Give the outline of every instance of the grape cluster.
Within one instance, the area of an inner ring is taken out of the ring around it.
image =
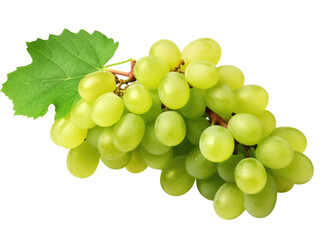
[[[132,71],[127,74],[128,80],[119,79],[120,72],[109,69],[88,74],[79,83],[79,93],[82,99],[73,106],[68,116],[54,122],[51,131],[51,138],[58,145],[70,149],[67,159],[67,167],[74,176],[82,178],[89,177],[96,169],[100,160],[111,169],[125,168],[132,173],[142,172],[148,167],[161,170],[160,184],[165,192],[174,196],[183,195],[191,189],[195,182],[201,195],[212,201],[216,212],[221,218],[232,219],[241,215],[245,210],[254,217],[264,217],[271,213],[275,205],[278,192],[287,192],[296,184],[307,183],[313,176],[313,166],[308,157],[303,154],[307,144],[304,134],[295,128],[289,127],[277,127],[274,115],[266,109],[268,102],[268,94],[265,89],[257,85],[244,85],[244,75],[237,67],[229,65],[216,66],[221,56],[221,48],[214,39],[202,38],[192,42],[181,52],[175,44],[168,40],[159,40],[153,44],[148,55],[136,62],[132,61]]]

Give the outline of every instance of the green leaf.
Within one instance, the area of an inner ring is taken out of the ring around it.
[[[26,66],[17,68],[17,70],[9,74],[7,81],[3,85],[2,91],[12,100],[14,105],[15,115],[23,115],[29,117],[37,118],[46,114],[48,110],[49,105],[54,104],[56,111],[55,120],[67,115],[71,108],[80,98],[78,91],[78,82],[86,75],[95,71],[101,70],[104,66],[113,56],[118,46],[113,39],[109,38],[97,31],[90,34],[86,31],[82,30],[75,34],[65,29],[60,36],[50,35],[48,40],[37,39],[36,41],[27,43],[27,50],[32,58],[32,63]]]

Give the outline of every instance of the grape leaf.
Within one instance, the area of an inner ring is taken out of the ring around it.
[[[33,60],[31,64],[26,66],[20,67],[15,71],[9,74],[7,80],[3,85],[2,91],[12,100],[14,105],[15,115],[22,115],[35,118],[46,115],[49,105],[54,104],[56,112],[55,119],[58,119],[67,115],[71,108],[80,98],[78,91],[78,83],[84,76],[94,71],[101,70],[104,66],[113,56],[119,44],[96,30],[91,34],[83,30],[77,33],[73,33],[68,30],[64,30],[61,35],[49,35],[48,40],[37,39],[36,41],[27,43],[27,50]]]

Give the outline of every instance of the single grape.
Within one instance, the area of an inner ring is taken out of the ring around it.
[[[293,188],[294,184],[290,182],[275,174],[274,173],[273,177],[275,181],[277,188],[277,192],[278,192],[282,193],[287,192]]]
[[[221,48],[219,44],[214,40],[209,38],[200,38],[190,43],[183,49],[182,54],[181,56],[185,63],[183,67],[184,70],[191,62],[195,61],[199,61],[203,60],[208,61],[216,65],[219,61],[221,56]]]
[[[91,176],[95,171],[96,170],[99,163],[99,159],[100,157],[99,153],[96,148],[92,147],[90,144],[85,141],[82,144],[77,147],[70,150],[68,154],[67,161],[67,167],[70,173],[75,176],[79,178],[85,178]]]
[[[207,89],[214,86],[218,81],[219,79],[218,71],[215,65],[215,64],[212,63],[208,61],[192,61],[186,68],[185,73],[185,77],[188,82],[193,86],[197,88],[203,89]]]
[[[144,86],[138,83],[135,83],[131,85],[124,91],[123,97],[123,101],[126,108],[133,113],[140,114],[147,112],[150,108],[152,104],[152,96],[148,89]]]
[[[94,122],[98,125],[103,127],[107,127],[111,126],[117,122],[118,122],[122,115],[124,109],[124,105],[122,100],[120,97],[113,93],[106,93],[98,98],[93,104],[92,113],[92,118]]]
[[[99,137],[97,146],[100,153],[104,158],[112,160],[114,159],[118,159],[126,154],[124,152],[120,150],[114,145],[113,140],[114,135],[113,134],[113,128],[111,127],[107,127],[101,132]]]
[[[59,132],[61,128],[61,127],[67,119],[65,118],[61,118],[58,120],[54,121],[54,123],[51,128],[50,135],[50,136],[52,140],[56,145],[61,146],[59,139]]]
[[[197,179],[205,179],[213,175],[217,170],[217,164],[212,162],[208,160],[202,155],[198,146],[197,146],[188,153],[185,164],[186,164],[186,170],[188,174]]]
[[[260,192],[264,187],[267,181],[267,175],[266,171],[264,167],[257,159],[253,158],[245,158],[238,163],[235,169],[234,174],[235,181],[238,187],[244,192],[250,194],[254,194]]]
[[[228,128],[232,134],[235,140],[236,139],[239,143],[250,146],[254,145],[261,141],[263,137],[264,132],[262,123],[258,118],[253,115],[245,113],[240,113],[235,115],[229,120],[228,124]]]
[[[237,165],[244,157],[242,153],[239,153],[235,155],[231,155],[231,157],[225,161],[220,163],[218,163],[217,168],[218,173],[222,179],[228,182],[235,182],[234,176],[234,172]]]
[[[292,147],[289,142],[279,137],[275,136],[271,136],[264,138],[258,145],[256,151],[256,157],[266,166],[273,169],[278,169],[283,168],[289,165],[293,158],[294,152],[293,148]]]
[[[186,156],[180,156],[173,159],[172,160],[172,164],[169,165],[169,166],[162,170],[160,180],[161,186],[164,191],[168,194],[174,196],[179,196],[184,194],[189,191],[192,187],[194,183],[195,179],[186,172],[185,165]]]
[[[152,98],[152,104],[149,110],[146,112],[140,115],[144,120],[146,122],[154,121],[157,117],[162,111],[162,104],[158,94],[158,91],[156,90],[150,90],[150,91]]]
[[[312,163],[310,159],[306,156],[303,154],[298,152],[294,152],[294,156],[292,161],[286,167],[279,169],[273,169],[274,175],[277,175],[286,180],[292,183],[297,184],[303,184],[311,180],[312,177],[314,172],[314,168]]]
[[[214,207],[215,211],[220,218],[227,219],[227,220],[236,218],[241,215],[244,211],[245,210],[243,204],[244,200],[243,195],[241,191],[235,184],[231,183],[224,183],[219,189],[216,193],[215,195],[214,202]]]
[[[147,166],[155,169],[159,169],[161,170],[165,168],[171,164],[172,156],[172,152],[173,154],[172,148],[168,148],[170,149],[166,152],[162,154],[158,155],[153,154],[149,152],[141,145],[140,146],[140,155],[141,159]]]
[[[254,194],[248,194],[244,193],[244,206],[247,212],[251,215],[257,218],[262,218],[268,216],[272,211],[273,210],[276,203],[277,197],[277,186],[273,178],[270,174],[267,174],[267,181],[264,188],[258,193]]]
[[[307,146],[307,140],[304,134],[299,130],[295,128],[291,127],[277,127],[271,134],[271,136],[277,136],[282,138],[289,142],[292,146],[295,151],[302,153],[304,152]]]
[[[223,127],[219,126],[215,125],[217,126],[211,126],[204,130],[200,138],[199,145],[201,152],[204,156],[204,157],[213,162],[221,162],[227,160],[232,154],[234,150],[234,140],[229,130]]]
[[[109,159],[104,157],[106,156],[101,156],[101,161],[108,167],[115,170],[121,169],[128,165],[128,164],[130,161],[132,156],[132,152],[127,152],[129,153],[126,153],[122,156],[120,158],[114,159]]]
[[[276,120],[274,116],[270,111],[266,110],[264,110],[258,117],[262,123],[263,124],[264,132],[264,137],[266,137],[270,135],[276,127]]]
[[[268,98],[269,100],[268,94],[265,89],[257,85],[245,85],[241,87],[239,87],[235,92],[237,105],[236,103],[236,108],[235,112],[238,113],[247,113],[259,116],[267,106],[268,104]]]
[[[178,64],[181,59],[181,53],[179,49],[176,44],[171,41],[166,39],[161,39],[163,40],[159,40],[152,45],[149,52],[149,55],[152,56],[156,57],[164,61],[168,64],[169,69],[173,69]]]
[[[129,172],[134,173],[139,173],[144,171],[147,167],[147,165],[142,161],[140,153],[140,149],[138,148],[136,148],[132,153],[131,158],[129,162],[125,167]]]
[[[163,144],[169,146],[175,146],[182,142],[185,137],[186,133],[186,128],[185,123],[183,119],[177,112],[173,111],[167,111],[162,113],[158,116],[158,117],[155,122],[155,133],[158,140]]]
[[[205,100],[203,96],[198,90],[198,89],[197,89],[194,88],[190,89],[190,95],[187,103],[180,109],[180,113],[185,117],[189,119],[196,119],[202,117],[206,109],[206,104]]]
[[[98,126],[96,126],[92,128],[88,130],[88,131],[86,139],[88,142],[88,143],[92,145],[92,146],[97,148],[98,146],[98,141],[101,133],[104,129],[105,128]]]
[[[173,152],[173,157],[175,157],[183,155],[186,155],[196,146],[194,145],[193,144],[189,142],[187,138],[183,138],[185,139],[179,144],[173,147],[172,146]]]
[[[225,119],[229,118],[234,111],[235,110],[236,100],[235,93],[233,89],[227,85],[223,84],[218,84],[213,87],[207,90],[205,94],[205,98],[206,104],[210,109]]]
[[[161,143],[157,138],[155,132],[155,122],[150,122],[146,124],[145,132],[141,143],[144,148],[149,152],[152,154],[159,155],[163,154],[169,151],[170,147]]]
[[[73,124],[77,127],[81,129],[88,129],[93,127],[96,125],[92,119],[92,105],[88,103],[83,100],[81,100],[73,106],[70,113],[70,118]]]
[[[199,144],[200,137],[203,131],[210,126],[210,124],[208,120],[204,118],[199,118],[195,120],[187,120],[186,123],[187,132],[186,135],[187,138],[192,144],[197,145]]]
[[[218,190],[225,182],[219,175],[217,172],[210,177],[205,179],[197,179],[196,181],[198,190],[202,196],[209,200],[213,201],[216,193]]]
[[[165,106],[171,109],[178,109],[183,107],[188,101],[190,95],[190,91],[189,86],[183,74],[176,72],[170,72],[165,75],[160,84],[158,90],[158,92],[160,99]]]
[[[64,121],[64,122],[61,126],[58,133],[57,134],[57,138],[60,145],[65,148],[70,149],[74,148],[78,146],[83,142],[86,137],[87,133],[87,129],[80,129],[75,126],[71,121],[69,118],[68,120]]]
[[[145,128],[145,124],[142,118],[139,116],[132,113],[126,113],[114,127],[113,132],[113,142],[116,147],[120,150],[124,152],[128,152],[133,150],[138,147],[138,146],[142,140],[144,134]]]
[[[99,96],[108,92],[112,92],[115,90],[116,86],[115,78],[113,74],[107,71],[99,71],[88,74],[83,78],[82,78],[80,82],[79,83],[78,90],[81,97],[87,102],[92,104]]]
[[[169,72],[169,68],[166,62],[161,59],[158,58],[153,56],[146,56],[137,61],[134,68],[134,75],[138,81],[140,83],[146,87],[150,89],[157,89],[164,75],[168,72]]]
[[[241,70],[238,68],[234,66],[230,65],[222,65],[217,68],[219,76],[219,83],[224,84],[229,86],[234,90],[235,90],[240,87],[243,86],[244,82],[244,76]]]

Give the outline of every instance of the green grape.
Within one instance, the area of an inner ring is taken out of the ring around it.
[[[61,127],[64,123],[66,120],[66,118],[61,118],[61,119],[54,121],[54,123],[51,128],[50,135],[50,136],[52,140],[56,145],[61,146],[60,142],[59,141],[59,132],[61,128]]]
[[[225,119],[230,117],[232,112],[234,112],[235,108],[236,100],[235,93],[233,89],[227,85],[222,84],[218,84],[213,87],[207,90],[205,96],[206,105],[213,111]]]
[[[202,155],[198,146],[197,146],[188,153],[185,164],[186,166],[186,170],[188,174],[197,179],[205,179],[213,175],[217,170],[217,164],[212,162],[208,160]]]
[[[218,164],[217,166],[217,170],[219,174],[222,179],[228,182],[235,182],[234,176],[234,172],[237,165],[244,157],[243,154],[239,153],[235,155],[231,155],[231,157],[227,160]]]
[[[137,61],[134,68],[134,75],[138,81],[140,83],[146,87],[150,89],[157,89],[164,75],[168,72],[169,72],[169,68],[166,62],[161,59],[158,58],[153,56],[146,56]]]
[[[271,134],[271,136],[277,136],[282,138],[289,142],[292,146],[295,151],[302,153],[304,152],[307,146],[307,140],[304,134],[299,130],[295,128],[291,127],[277,127]]]
[[[162,189],[168,194],[174,196],[179,196],[184,194],[188,192],[192,187],[194,183],[195,179],[186,172],[185,165],[186,156],[179,156],[172,159],[172,164],[169,165],[169,166],[162,170],[160,178],[160,181]]]
[[[101,96],[94,102],[92,110],[92,120],[98,125],[103,127],[107,127],[111,126],[117,122],[118,122],[122,115],[124,109],[124,105],[122,100],[120,97],[113,93],[107,93]]]
[[[293,158],[294,152],[293,148],[292,147],[289,142],[279,137],[275,136],[271,136],[264,138],[258,145],[256,151],[256,156],[265,166],[270,168],[275,169],[283,168],[289,165]]]
[[[112,92],[114,91],[116,87],[116,83],[115,78],[113,74],[107,71],[98,71],[89,74],[84,77],[79,83],[78,90],[80,95],[85,101],[89,103],[93,103],[99,96],[108,92]]]
[[[181,53],[179,49],[176,44],[171,41],[166,39],[161,39],[163,40],[159,40],[152,45],[149,52],[149,55],[156,57],[163,60],[164,61],[168,64],[169,69],[173,69],[179,62],[181,59]]]
[[[244,85],[244,76],[241,70],[238,68],[234,66],[230,65],[222,65],[217,68],[219,76],[219,83],[224,84],[229,86],[234,90]]]
[[[199,61],[203,60],[208,61],[216,65],[219,61],[221,56],[221,48],[219,44],[214,40],[209,38],[200,38],[188,44],[183,50],[181,56],[185,63],[184,68],[188,66],[191,62],[195,61]]]
[[[88,131],[86,139],[88,142],[88,143],[92,145],[92,146],[97,148],[98,146],[98,142],[101,132],[105,129],[102,127],[96,126],[88,130]]]
[[[160,99],[165,106],[171,109],[178,109],[183,107],[188,101],[190,95],[190,91],[189,86],[183,74],[176,72],[170,72],[165,75],[160,84],[158,90],[158,92]]]
[[[175,146],[182,142],[185,137],[186,133],[186,128],[185,123],[183,119],[177,112],[173,111],[167,111],[162,113],[158,116],[158,117],[155,122],[155,133],[158,140],[163,144],[169,146]]]
[[[223,127],[219,126],[211,126],[206,129],[202,133],[200,138],[199,145],[201,152],[204,156],[204,157],[213,162],[221,162],[227,160],[232,154],[234,150],[234,140],[229,130]]]
[[[208,61],[192,61],[186,68],[185,73],[185,77],[188,82],[193,86],[197,88],[203,89],[207,89],[214,86],[218,81],[219,79],[218,71],[215,65],[215,64],[212,63]]]
[[[266,184],[267,180],[267,175],[266,171],[264,167],[257,159],[253,158],[245,158],[238,163],[235,169],[234,174],[235,181],[238,187],[244,192],[250,194],[254,194],[259,192],[263,189]]]
[[[131,159],[132,152],[127,152],[129,153],[126,153],[122,156],[120,158],[114,159],[110,159],[106,158],[103,156],[101,156],[101,161],[108,167],[115,170],[121,169],[128,165]]]
[[[282,193],[287,192],[293,188],[294,184],[290,182],[275,174],[274,173],[273,177],[275,181],[277,188],[277,192],[278,192]]]
[[[292,161],[286,167],[279,169],[273,169],[274,174],[279,176],[288,181],[295,184],[303,184],[311,180],[312,177],[314,172],[314,168],[312,163],[308,157],[303,154],[298,152],[294,152],[294,156]]]
[[[141,145],[140,146],[140,155],[141,159],[147,166],[155,169],[159,169],[161,170],[168,166],[171,162],[172,158],[172,154],[173,152],[171,147],[167,152],[166,152],[162,154],[158,155],[153,154],[149,152]]]
[[[143,114],[139,115],[144,119],[145,122],[154,121],[157,117],[162,111],[162,104],[158,94],[158,91],[156,90],[150,90],[150,91],[152,98],[152,104],[149,110]]]
[[[276,120],[274,116],[270,111],[266,110],[264,110],[261,115],[258,116],[263,125],[264,131],[264,137],[266,137],[270,135],[272,131],[276,128]]]
[[[139,173],[144,171],[147,167],[147,165],[142,161],[140,153],[140,149],[138,148],[136,148],[132,153],[131,158],[129,162],[125,167],[129,172],[134,173]]]
[[[155,122],[150,122],[146,124],[145,131],[141,144],[146,150],[152,154],[159,155],[163,154],[169,151],[170,147],[161,143],[157,138],[155,132]]]
[[[118,159],[126,154],[124,153],[126,152],[121,151],[114,145],[113,140],[113,128],[111,127],[107,127],[109,128],[106,128],[101,132],[99,137],[97,146],[100,153],[104,158],[113,160],[114,159]]]
[[[202,96],[205,97],[205,94],[207,89],[203,89],[194,87],[191,89],[195,89],[200,93],[201,93]]]
[[[187,103],[180,109],[180,113],[185,117],[189,119],[196,119],[201,117],[204,113],[206,109],[206,104],[205,100],[203,96],[198,90],[198,89],[193,88],[191,89],[190,90],[190,95]]]
[[[187,138],[192,144],[197,145],[199,144],[200,137],[203,131],[210,126],[210,124],[208,120],[204,118],[198,118],[200,119],[192,120],[187,120],[186,123],[187,132],[186,135]]]
[[[133,113],[140,114],[147,112],[150,108],[152,104],[152,96],[148,89],[144,86],[138,83],[135,83],[131,85],[124,91],[123,97],[123,101],[126,108]]]
[[[186,155],[196,146],[194,145],[193,144],[189,142],[187,138],[184,138],[184,139],[180,144],[175,146],[171,149],[173,149],[173,157],[175,157],[183,155]]]
[[[71,121],[72,120],[68,119],[62,124],[57,134],[57,139],[60,145],[65,148],[70,149],[74,148],[78,146],[83,142],[86,137],[87,133],[87,129],[80,129],[75,126]]]
[[[90,144],[85,141],[77,147],[70,150],[68,154],[67,161],[67,167],[70,173],[75,176],[79,178],[85,178],[91,176],[95,171],[96,170],[99,163],[99,159],[100,157],[99,153],[96,148],[92,147]]]
[[[113,142],[116,147],[120,150],[124,152],[128,152],[133,150],[138,147],[138,146],[141,142],[144,134],[145,128],[145,124],[142,118],[139,116],[132,113],[126,113],[114,127],[113,132]]]
[[[210,177],[206,179],[197,179],[196,182],[198,190],[202,196],[209,200],[213,201],[216,193],[218,190],[225,182],[219,175],[220,174],[215,173]]]
[[[81,129],[88,129],[93,127],[96,125],[93,121],[91,116],[92,110],[92,105],[88,103],[83,100],[80,100],[77,104],[72,107],[70,114],[70,118],[73,124],[77,127]]]
[[[224,183],[215,194],[214,203],[213,201],[215,211],[220,218],[227,219],[227,220],[236,218],[241,215],[244,211],[245,210],[243,204],[244,200],[243,195],[241,191],[235,184],[231,183]]]
[[[232,134],[235,140],[242,144],[250,146],[259,143],[263,137],[264,133],[263,126],[262,122],[256,117],[253,115],[245,113],[240,113],[235,115],[229,120],[228,124],[228,128]]]
[[[275,182],[273,178],[270,174],[267,174],[267,181],[265,186],[259,193],[253,194],[248,194],[244,193],[244,206],[247,212],[251,215],[257,218],[261,218],[265,217],[271,213],[276,203],[277,197],[277,187]]]
[[[265,89],[257,85],[245,85],[235,90],[236,96],[236,103],[237,101],[235,113],[239,113],[243,113],[241,112],[252,114],[258,116],[263,112],[268,104],[268,98],[269,100],[268,94]]]

